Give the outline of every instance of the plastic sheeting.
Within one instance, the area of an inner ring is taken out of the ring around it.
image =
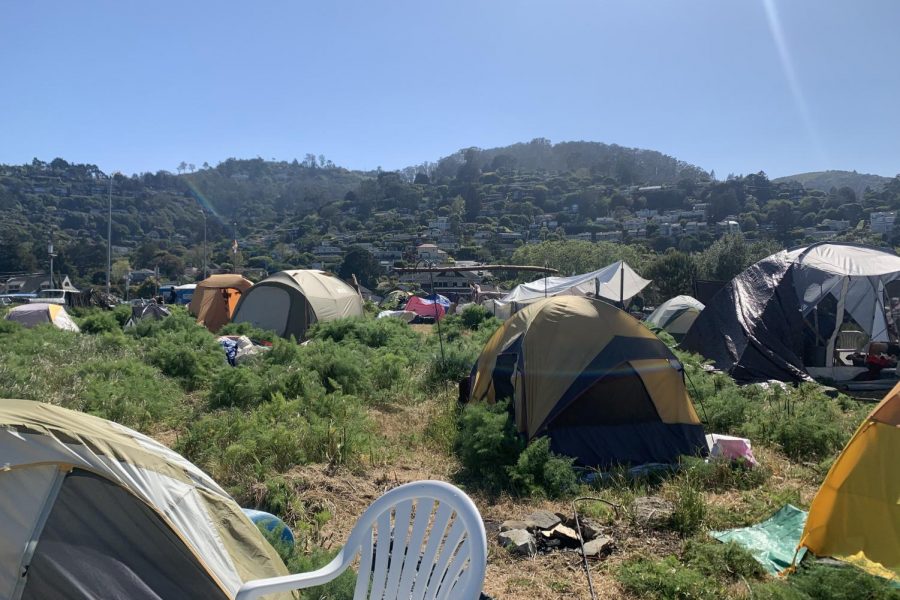
[[[642,278],[622,260],[593,272],[569,277],[546,277],[517,286],[499,301],[503,303],[513,303],[517,305],[526,305],[546,297],[561,295],[580,295],[595,294],[599,297],[616,302],[627,302],[647,286],[651,281]]]
[[[709,535],[722,542],[733,541],[748,551],[771,575],[776,575],[793,564],[795,558],[799,562],[805,554],[805,549],[797,549],[807,516],[806,512],[789,504],[782,508],[767,520],[753,526],[722,531],[712,531]]]

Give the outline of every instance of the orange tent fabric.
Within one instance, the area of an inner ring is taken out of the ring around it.
[[[197,322],[203,325],[212,332],[218,331],[221,327],[230,322],[234,311],[243,293],[253,286],[253,283],[237,274],[220,274],[211,276],[197,285],[189,306],[189,313],[198,318]]]

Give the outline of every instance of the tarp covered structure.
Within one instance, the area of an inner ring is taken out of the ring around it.
[[[682,367],[669,348],[636,319],[608,303],[579,296],[560,296],[535,302],[510,317],[489,340],[477,362],[470,385],[469,400],[493,402],[511,397],[517,430],[529,439],[546,434],[554,451],[577,459],[579,464],[606,467],[618,464],[639,464],[675,461],[679,455],[704,455],[707,448],[703,430],[685,387]]]
[[[876,407],[866,418],[833,464],[812,503],[801,541],[802,546],[821,556],[831,556],[851,562],[874,574],[900,581],[900,383]]]
[[[198,323],[203,325],[212,332],[218,331],[221,327],[230,322],[235,309],[243,294],[253,286],[252,282],[236,274],[215,274],[197,284],[189,305],[189,312],[197,318]]]
[[[864,341],[888,341],[891,336],[885,312],[887,286],[900,278],[900,257],[874,248],[842,243],[821,243],[774,254],[749,267],[720,290],[706,306],[683,341],[682,346],[712,359],[716,365],[741,381],[769,380],[796,381],[811,379],[811,374],[843,380],[843,371],[854,371],[838,360],[839,335],[845,332],[857,333]]]
[[[118,598],[157,600],[164,598],[233,599],[240,585],[248,580],[288,574],[278,555],[229,495],[194,465],[154,440],[118,424],[44,403],[16,400],[0,400],[0,545],[0,597],[28,600]]]
[[[317,322],[364,315],[363,300],[356,290],[333,274],[318,270],[292,270],[278,272],[258,283],[245,293],[234,312],[233,321],[237,323],[246,322],[258,328],[275,331],[281,337],[303,338],[309,326]]]
[[[132,306],[132,315],[125,324],[124,328],[129,328],[135,326],[140,322],[144,320],[161,320],[171,315],[170,309],[155,302],[151,302],[141,306]]]
[[[679,295],[664,302],[653,311],[644,321],[666,331],[674,337],[677,342],[681,340],[693,324],[697,317],[704,308],[702,303],[690,296],[684,295]]]
[[[613,302],[626,303],[648,285],[651,281],[641,278],[625,261],[618,261],[599,270],[569,277],[554,276],[541,278],[534,281],[518,285],[500,300],[499,302],[513,305],[513,311],[544,298],[561,295],[575,295],[584,296],[590,294]]]
[[[72,319],[62,305],[43,303],[31,303],[12,308],[6,315],[7,320],[17,322],[27,328],[33,327],[44,324],[51,324],[59,329],[71,331],[80,332],[80,328]]]
[[[440,294],[423,297],[415,296],[410,297],[407,302],[404,309],[406,311],[412,312],[421,317],[428,318],[432,318],[439,321],[445,314],[450,305],[450,300]]]

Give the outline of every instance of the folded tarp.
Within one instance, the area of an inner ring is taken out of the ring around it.
[[[569,277],[546,277],[517,286],[499,301],[503,303],[512,303],[523,306],[544,298],[559,295],[581,295],[594,294],[598,297],[615,302],[627,302],[647,286],[651,281],[642,278],[623,261],[618,261],[599,270]]]
[[[795,558],[798,563],[805,556],[806,548],[797,549],[808,513],[789,504],[782,508],[767,520],[753,526],[709,533],[714,538],[725,543],[733,541],[745,549],[774,576],[794,564]]]

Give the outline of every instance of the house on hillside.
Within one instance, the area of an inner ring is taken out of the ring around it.
[[[3,286],[3,294],[34,294],[46,289],[51,289],[50,276],[42,273],[40,274],[35,274],[16,276],[9,278]],[[63,275],[61,279],[58,275],[54,277],[54,283],[60,287],[56,288],[74,292],[78,292],[77,288],[73,285],[67,275]]]
[[[448,253],[440,249],[435,244],[429,243],[424,243],[416,247],[416,259],[441,264],[445,263],[448,258]]]

